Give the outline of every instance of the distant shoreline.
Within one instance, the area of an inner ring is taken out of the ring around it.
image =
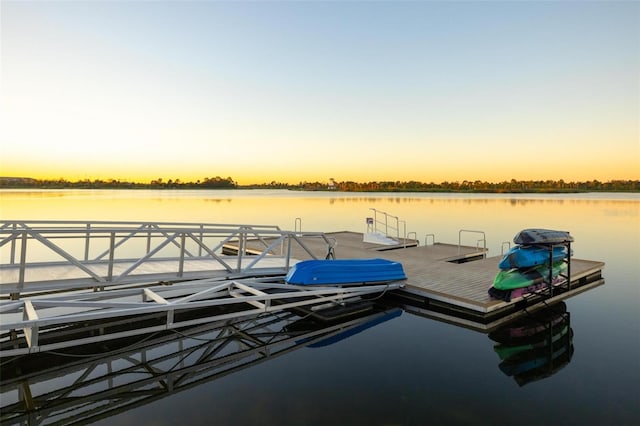
[[[640,189],[622,189],[616,190],[612,189],[592,190],[574,190],[570,189],[558,190],[551,189],[547,190],[397,190],[338,190],[316,189],[282,188],[254,187],[216,188],[178,187],[133,187],[129,188],[125,187],[86,187],[80,188],[76,187],[52,186],[33,187],[15,186],[0,186],[0,190],[85,190],[89,191],[94,190],[136,190],[181,191],[194,190],[198,191],[213,190],[236,190],[240,191],[247,190],[268,189],[283,190],[295,192],[312,192],[335,193],[422,193],[445,194],[575,194],[598,193],[640,193]]]
[[[640,180],[613,180],[605,182],[594,180],[582,182],[566,182],[562,180],[518,181],[514,179],[500,182],[470,181],[459,181],[435,183],[428,183],[412,181],[404,182],[399,181],[361,182],[344,181],[340,182],[331,179],[327,182],[301,182],[297,184],[291,184],[272,181],[268,183],[244,185],[237,184],[231,177],[223,178],[207,178],[193,182],[183,182],[178,179],[165,181],[160,178],[147,183],[130,182],[113,179],[103,180],[84,180],[72,182],[64,179],[50,180],[41,180],[23,177],[0,177],[0,189],[128,189],[181,190],[217,189],[236,190],[271,189],[310,192],[343,192],[366,193],[386,192],[405,193],[477,193],[481,194],[512,193],[541,193],[545,194],[556,193],[619,192],[640,192]]]

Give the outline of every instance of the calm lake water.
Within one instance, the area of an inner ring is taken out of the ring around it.
[[[83,423],[154,425],[195,424],[325,425],[330,424],[396,425],[446,424],[554,424],[609,425],[640,424],[640,195],[634,194],[493,195],[295,192],[291,191],[194,191],[108,190],[20,191],[0,190],[0,218],[7,220],[82,220],[196,222],[275,225],[293,230],[298,218],[304,231],[364,231],[371,207],[399,217],[422,243],[427,234],[435,234],[435,241],[457,243],[459,229],[484,230],[490,257],[500,255],[502,243],[511,240],[520,229],[535,227],[568,230],[574,237],[574,257],[607,262],[603,274],[606,284],[565,301],[570,319],[547,352],[557,353],[556,368],[539,368],[536,377],[513,372],[525,368],[525,353],[540,353],[523,341],[509,342],[484,334],[396,309],[389,318],[339,341],[308,345],[300,338],[294,349],[266,357],[264,353],[251,355],[261,361],[242,365],[231,346],[218,350],[230,354],[229,370],[176,390],[168,386],[158,397],[143,399],[170,381],[154,380],[128,394],[124,388],[81,403],[103,418],[72,417],[80,410],[71,403],[55,411],[42,410],[31,414],[32,421],[69,423],[73,420]],[[106,374],[114,383],[130,383],[141,370],[122,370],[124,364],[136,365],[141,356],[130,354],[90,368],[76,360],[77,367],[60,377],[50,377],[33,386],[53,390],[77,379]],[[168,372],[191,361],[188,357],[198,353],[202,364],[209,358],[195,346],[219,332],[213,331],[196,339],[169,342],[153,350],[168,359],[153,366]],[[75,388],[56,398],[85,397],[105,385],[98,381],[89,386]],[[284,318],[277,318],[269,343],[274,343],[294,327]],[[3,406],[18,393],[3,389]],[[519,358],[505,358],[504,347],[520,353]],[[168,357],[190,346],[194,347],[177,359]],[[475,245],[474,237],[462,243]],[[124,374],[108,376],[114,370]],[[507,363],[522,359],[522,364]]]

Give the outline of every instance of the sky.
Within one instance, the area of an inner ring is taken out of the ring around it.
[[[231,177],[239,183],[322,181],[484,181],[563,179],[567,181],[640,179],[640,2],[562,1],[389,2],[147,1],[0,1],[0,176],[77,179],[115,179],[145,182],[159,178],[192,182],[207,177]]]

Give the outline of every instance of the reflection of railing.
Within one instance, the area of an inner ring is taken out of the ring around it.
[[[300,316],[289,312],[245,317],[205,324],[173,332],[165,332],[149,335],[143,339],[120,340],[68,352],[68,356],[43,354],[39,364],[27,363],[25,358],[13,359],[1,365],[2,381],[0,388],[0,423],[5,424],[92,423],[217,379],[289,353],[299,348],[322,342],[335,336],[352,334],[364,325],[378,323],[390,312],[370,310],[362,316],[348,318],[339,323],[305,325]],[[52,389],[47,383],[56,383]]]
[[[291,245],[297,243],[312,259],[317,256],[305,246],[301,233],[281,230],[277,226],[136,222],[24,221],[1,221],[0,226],[0,256],[3,262],[0,266],[0,293],[18,299],[21,293],[35,291],[93,287],[100,290],[108,286],[146,282],[154,282],[209,277],[214,270],[222,273],[249,274],[259,271],[286,272],[290,266]],[[222,246],[231,241],[239,246],[236,256],[226,256],[221,253]],[[261,251],[248,253],[245,249],[249,239],[262,245]],[[304,237],[323,238],[329,248],[332,243],[321,233],[305,233]]]

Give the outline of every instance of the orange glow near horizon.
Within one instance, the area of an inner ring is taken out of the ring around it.
[[[193,182],[210,177],[232,178],[241,185],[281,182],[285,183],[343,181],[488,181],[533,180],[598,181],[640,179],[640,88],[637,14],[640,6],[634,2],[502,4],[490,3],[445,5],[437,2],[376,3],[329,3],[141,2],[2,2],[0,176],[71,180],[115,180],[146,183],[157,179]],[[532,21],[546,36],[531,35]],[[247,19],[251,27],[228,25]]]
[[[335,164],[330,164],[328,159],[321,162],[326,166],[313,168],[307,164],[295,165],[295,160],[291,160],[292,164],[283,163],[251,164],[244,166],[238,162],[205,167],[183,160],[175,163],[170,161],[154,166],[119,164],[121,165],[92,163],[81,159],[74,161],[70,158],[47,162],[42,159],[37,163],[24,164],[4,159],[0,163],[0,176],[13,177],[25,177],[44,180],[56,180],[61,178],[70,181],[93,180],[117,180],[142,183],[147,183],[160,178],[165,181],[178,179],[183,182],[195,182],[214,177],[231,178],[241,185],[268,183],[272,181],[293,184],[305,181],[312,182],[328,182],[331,177],[337,182],[346,181],[362,182],[377,181],[411,181],[440,183],[446,181],[476,181],[498,182],[514,180],[544,180],[587,181],[635,180],[640,179],[640,166],[633,155],[608,161],[607,157],[575,159],[564,165],[566,159],[563,155],[552,158],[546,168],[525,168],[515,159],[510,159],[505,156],[497,162],[475,158],[476,164],[471,162],[456,164],[435,160],[425,152],[416,156],[424,156],[428,159],[408,158],[406,162],[399,160],[394,163],[378,162],[369,167],[362,161],[351,161],[347,158],[336,159]]]

